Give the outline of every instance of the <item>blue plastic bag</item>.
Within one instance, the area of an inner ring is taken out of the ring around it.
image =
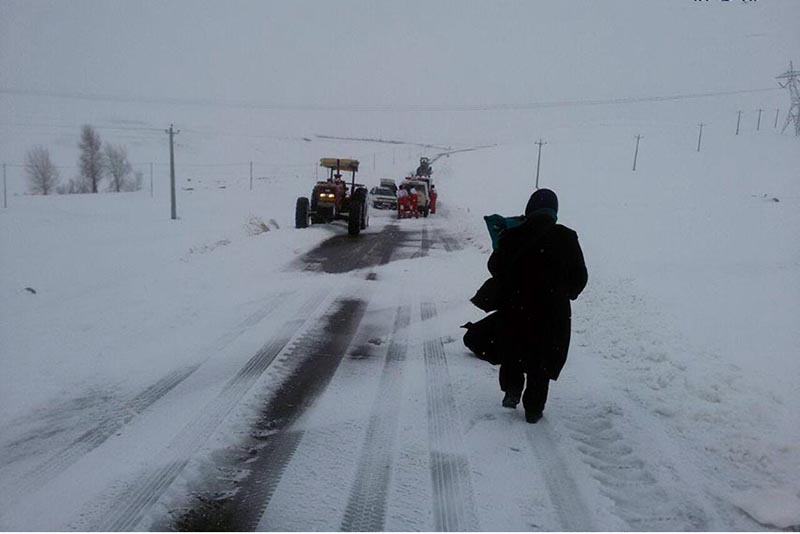
[[[492,247],[494,251],[497,248],[501,234],[506,230],[520,225],[525,221],[525,217],[523,216],[504,217],[498,214],[493,214],[484,217],[492,242]]]

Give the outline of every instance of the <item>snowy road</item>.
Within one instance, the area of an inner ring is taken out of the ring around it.
[[[537,425],[526,425],[521,412],[501,409],[495,369],[467,354],[457,326],[476,313],[465,301],[482,272],[485,255],[477,254],[469,234],[455,232],[446,212],[427,219],[396,221],[385,213],[357,240],[332,227],[332,236],[274,272],[291,273],[279,291],[257,296],[260,303],[239,325],[223,331],[193,364],[177,368],[128,399],[89,400],[45,416],[52,418],[74,409],[74,427],[3,444],[3,460],[16,484],[5,486],[2,526],[9,529],[149,530],[456,531],[497,530],[728,530],[764,528],[713,490],[713,474],[698,473],[709,459],[631,392],[619,387],[587,356],[605,344],[597,318],[620,308],[604,296],[610,287],[601,279],[586,294],[592,314],[576,318],[573,348],[565,377],[554,386],[544,419]],[[41,514],[41,502],[57,503]],[[458,279],[447,275],[455,270],[465,270]]]
[[[332,306],[321,318],[321,324],[305,333],[290,351],[295,367],[259,412],[247,441],[219,456],[226,472],[242,476],[206,478],[191,493],[195,502],[185,506],[177,520],[156,525],[158,529],[203,530],[303,529],[292,513],[287,518],[293,525],[275,526],[274,521],[286,521],[270,511],[271,500],[288,498],[277,493],[288,466],[302,443],[319,443],[323,448],[308,459],[323,464],[340,461],[327,450],[326,441],[347,447],[350,458],[346,473],[331,473],[332,488],[318,481],[304,479],[288,483],[306,485],[301,493],[333,492],[342,498],[343,511],[317,519],[325,524],[316,527],[330,530],[365,531],[384,530],[391,484],[400,413],[408,399],[403,396],[403,380],[411,329],[418,340],[425,336],[418,323],[436,318],[435,304],[420,302],[421,293],[389,287],[369,289],[370,301],[343,297],[334,299]],[[468,462],[459,445],[457,418],[441,337],[424,342],[422,349],[427,388],[430,469],[436,530],[477,530],[477,520],[472,500]],[[449,251],[459,247],[449,236],[437,243],[430,237],[433,232],[427,224],[410,231],[388,223],[378,233],[366,234],[357,240],[339,234],[295,261],[295,268],[313,272],[340,273],[361,270],[367,283],[379,282],[378,268],[392,261],[425,257],[434,249]],[[350,380],[365,380],[355,392],[352,383],[335,404],[343,414],[353,413],[354,417],[346,417],[341,429],[329,428],[308,432],[299,421],[336,374],[348,373]],[[399,284],[413,288],[418,269],[413,265],[412,278]],[[361,405],[369,396],[375,396],[368,411]],[[387,300],[401,303],[395,307],[384,307]],[[296,504],[317,500],[307,495]],[[411,310],[416,312],[412,327]]]

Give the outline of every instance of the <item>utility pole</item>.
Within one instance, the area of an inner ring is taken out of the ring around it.
[[[149,165],[150,167],[150,195],[152,199],[154,193],[153,182],[153,164],[151,161]]]
[[[376,155],[377,154],[373,153],[373,174],[375,174],[376,168]]]
[[[635,171],[636,169],[636,165],[638,156],[639,142],[642,137],[641,135],[637,135],[636,138],[636,147],[634,159],[633,164],[633,169],[631,170]]]
[[[777,128],[778,119],[779,115],[779,108],[776,108],[775,120],[774,127],[775,128]]]
[[[763,110],[759,108],[757,111],[759,111],[758,112],[757,131],[760,131],[760,125],[762,112]]]
[[[3,167],[3,197],[4,209],[7,208],[7,196],[6,175],[6,165],[4,162]]]
[[[169,129],[165,132],[169,134],[170,148],[170,176],[171,198],[171,219],[176,221],[177,217],[176,202],[175,179],[174,152],[174,135],[180,133],[180,130],[174,130],[172,123]]]
[[[539,174],[540,170],[541,152],[542,146],[547,143],[542,141],[542,138],[534,144],[538,144],[538,152],[537,165],[536,178],[535,187],[537,191],[539,187]]]
[[[700,152],[701,143],[703,126],[704,126],[704,123],[699,123],[699,128],[700,126],[699,133],[698,142],[697,151]]]
[[[252,191],[253,187],[253,163],[251,160],[250,165],[250,191]]]
[[[742,113],[741,109],[740,111],[738,111],[737,125],[736,130],[736,135],[739,135],[740,126],[740,122]]]

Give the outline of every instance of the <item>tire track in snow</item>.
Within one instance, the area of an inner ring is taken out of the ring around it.
[[[165,395],[195,371],[201,364],[196,364],[186,368],[177,370],[167,375],[135,397],[131,401],[115,411],[116,412],[82,435],[66,447],[25,475],[19,490],[24,493],[34,490],[69,467],[83,456],[98,447],[132,420]]]
[[[442,231],[437,229],[436,234],[437,239],[442,243],[444,249],[448,252],[452,252],[456,250],[460,250],[463,248],[461,245],[454,237],[447,234]]]
[[[428,255],[431,248],[432,242],[430,238],[428,229],[427,224],[422,227],[421,233],[421,237],[420,248],[410,257],[413,259],[424,257]]]
[[[444,347],[441,337],[425,340],[423,346],[426,377],[430,463],[434,498],[434,526],[437,531],[471,531],[479,529],[471,484],[470,469],[467,456],[462,446],[463,438],[457,424],[460,419],[458,415],[448,370]],[[423,322],[435,318],[437,313],[434,303],[421,303],[421,318]]]
[[[342,360],[364,315],[366,304],[363,300],[345,299],[335,301],[328,309],[326,322],[304,334],[289,351],[288,359],[301,361],[267,402],[250,434],[250,440],[236,448],[247,451],[246,474],[238,478],[234,487],[215,487],[203,490],[199,495],[210,495],[210,498],[197,498],[201,502],[168,526],[168,530],[195,531],[221,530],[226,531],[250,531],[259,529],[259,524],[286,469],[305,434],[304,430],[292,430],[292,425],[315,401],[324,392]],[[242,473],[242,459],[238,456],[225,461],[221,469]]]
[[[561,530],[568,531],[594,531],[590,512],[580,494],[577,483],[572,477],[568,468],[561,456],[555,443],[550,434],[550,428],[546,419],[542,419],[539,423],[530,427],[527,431],[527,436],[543,472],[546,483],[546,488],[561,524]]]
[[[405,233],[394,224],[389,224],[378,233],[364,233],[356,239],[348,235],[336,235],[324,241],[292,263],[290,268],[313,272],[342,273],[385,264],[389,262],[394,251],[399,247]]]
[[[291,431],[291,426],[316,400],[326,389],[347,351],[366,311],[366,301],[353,299],[337,300],[331,307],[332,311],[327,314],[328,321],[316,337],[305,344],[301,343],[292,351],[305,359],[276,394],[266,412],[270,414],[271,434],[267,441],[264,454],[260,454],[250,467],[256,477],[243,483],[242,495],[233,501],[233,514],[236,520],[227,530],[258,530],[262,517],[283,474],[303,436],[305,431]]]
[[[301,328],[326,297],[329,291],[318,291],[303,304],[295,317],[284,324],[268,343],[254,355],[236,375],[227,382],[216,398],[205,407],[200,415],[184,427],[167,447],[164,455],[172,459],[155,471],[142,476],[125,490],[110,504],[98,530],[119,531],[134,530],[146,510],[153,505],[175,479],[191,458],[192,453],[198,450],[225,417],[237,404],[258,378]]]
[[[363,531],[370,532],[383,531],[386,507],[386,501],[391,470],[393,448],[397,432],[400,399],[402,367],[406,358],[408,338],[408,327],[410,323],[410,306],[400,306],[397,311],[391,340],[386,357],[378,389],[378,398],[369,421],[361,458],[345,512],[341,527],[341,531]]]
[[[171,372],[138,394],[114,408],[113,412],[52,456],[22,476],[18,485],[18,493],[23,494],[37,489],[56,476],[117,433],[126,425],[158,401],[197,370],[205,362],[201,362]],[[260,322],[286,301],[288,294],[282,293],[269,299],[269,304],[258,309],[231,331],[222,336],[207,350],[209,357],[223,349],[247,330]]]

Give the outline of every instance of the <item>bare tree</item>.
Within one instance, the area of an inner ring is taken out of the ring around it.
[[[28,151],[26,158],[25,168],[28,178],[28,183],[29,191],[33,194],[47,195],[54,192],[58,183],[59,175],[57,168],[52,163],[48,149],[42,146],[37,146]]]
[[[98,193],[98,185],[102,178],[103,170],[103,160],[101,152],[101,141],[99,135],[93,127],[89,125],[83,125],[81,133],[81,139],[79,144],[79,148],[81,152],[79,160],[79,166],[81,177],[86,184],[86,189],[93,193]]]
[[[59,185],[56,190],[58,194],[81,194],[90,192],[88,183],[81,177],[80,176],[69,179],[67,183]]]
[[[134,183],[130,176],[132,172],[132,167],[128,159],[127,150],[123,145],[109,145],[107,144],[104,149],[104,161],[105,169],[110,180],[109,190],[117,192],[124,191],[130,191]]]

